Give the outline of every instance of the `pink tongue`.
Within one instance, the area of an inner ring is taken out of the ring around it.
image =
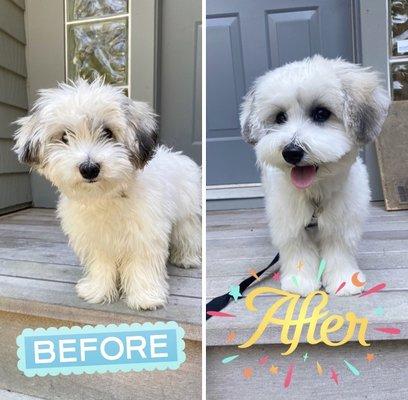
[[[295,187],[299,189],[303,189],[307,188],[312,185],[315,179],[316,173],[316,167],[312,166],[304,166],[302,167],[298,166],[294,166],[291,171],[291,180]]]

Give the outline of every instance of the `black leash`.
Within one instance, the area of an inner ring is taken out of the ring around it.
[[[213,299],[208,303],[206,305],[206,319],[212,318],[211,315],[207,315],[209,311],[220,311],[226,307],[229,303],[233,297],[228,293],[217,297]],[[255,276],[251,276],[243,280],[239,285],[239,290],[241,294],[257,279]],[[259,277],[264,273],[271,267],[278,262],[279,258],[279,254],[278,252],[274,258],[267,267],[258,272],[257,275]]]

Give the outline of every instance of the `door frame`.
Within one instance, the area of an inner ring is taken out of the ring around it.
[[[214,203],[218,200],[231,200],[230,204],[233,205],[234,200],[240,200],[240,207],[244,205],[243,201],[248,200],[248,207],[252,204],[259,206],[259,199],[263,198],[264,196],[261,183],[247,183],[245,184],[208,185],[206,187],[206,199],[212,203]],[[353,63],[361,63],[362,45],[361,39],[360,12],[360,0],[351,0],[351,9],[353,48]],[[213,204],[209,207],[212,209],[217,209],[217,205]]]

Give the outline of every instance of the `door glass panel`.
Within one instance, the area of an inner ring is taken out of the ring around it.
[[[391,22],[391,35],[392,55],[393,57],[408,55],[408,0],[391,0],[390,4]]]
[[[104,76],[107,83],[118,85],[127,85],[128,82],[127,77],[128,28],[127,19],[102,22],[68,25],[68,75],[69,79],[75,79],[79,77],[90,80],[94,79],[99,75]]]
[[[404,64],[396,64],[392,65],[392,81],[393,99],[397,101],[398,100],[408,100],[408,63]]]
[[[103,17],[127,13],[128,9],[128,0],[68,0],[68,19],[69,21],[87,18]]]

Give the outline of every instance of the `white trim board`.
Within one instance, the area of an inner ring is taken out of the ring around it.
[[[261,183],[251,183],[247,184],[225,185],[219,185],[207,186],[206,193],[206,199],[209,200],[241,199],[258,198],[263,198],[264,194]]]

